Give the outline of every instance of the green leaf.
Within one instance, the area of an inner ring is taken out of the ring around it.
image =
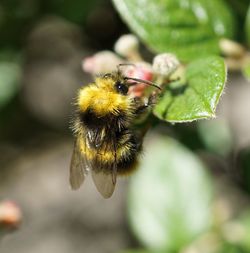
[[[207,58],[197,60],[188,65],[186,71],[186,81],[176,81],[167,86],[165,91],[154,109],[154,114],[161,119],[171,122],[184,122],[215,117],[215,110],[225,85],[226,77],[226,69],[224,61],[222,58],[216,56],[212,56]]]
[[[0,64],[0,109],[9,102],[19,89],[21,76],[21,69],[19,65],[19,64],[12,62],[7,62],[1,61]]]
[[[210,227],[211,217],[211,204],[212,188],[210,178],[206,172],[203,165],[195,155],[179,143],[170,138],[155,135],[151,135],[148,142],[145,144],[146,150],[139,171],[132,177],[129,193],[129,200],[128,204],[129,218],[134,233],[145,247],[160,252],[161,249],[164,252],[179,252],[180,248],[191,242],[196,236],[205,231]]]
[[[247,14],[246,18],[245,29],[246,37],[248,44],[249,48],[250,46],[250,5],[249,5]]]
[[[155,52],[171,52],[177,55],[179,59],[186,61],[211,54],[219,54],[218,38],[223,37],[233,37],[235,31],[234,23],[234,19],[227,4],[222,0],[189,0],[185,1],[179,0],[146,0],[142,1],[138,0],[113,0],[117,9],[126,22],[135,33]]]

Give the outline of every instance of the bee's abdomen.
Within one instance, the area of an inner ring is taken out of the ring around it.
[[[137,167],[138,163],[138,156],[142,149],[142,141],[136,135],[132,134],[127,144],[129,148],[126,148],[126,143],[125,146],[121,145],[120,149],[124,150],[124,154],[120,156],[118,160],[117,161],[117,168],[118,174],[124,175],[128,174],[134,170]]]
[[[115,141],[117,143],[113,143],[113,139],[105,142],[101,149],[92,148],[88,148],[87,155],[92,165],[92,168],[97,170],[99,169],[104,170],[108,173],[112,172],[112,171],[116,165],[118,174],[127,174],[135,168],[138,161],[138,154],[140,153],[142,145],[141,144],[141,140],[132,132],[128,130],[124,130],[118,137]]]
[[[134,170],[138,162],[138,155],[141,151],[142,147],[142,142],[140,138],[136,136],[137,135],[133,132],[128,132],[127,135],[127,140],[125,143],[123,142],[124,136],[121,136],[119,143],[118,153],[117,166],[117,170],[119,174],[127,174]]]

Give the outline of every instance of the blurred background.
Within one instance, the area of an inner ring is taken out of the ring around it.
[[[214,120],[174,125],[162,123],[148,134],[141,167],[136,175],[120,180],[111,199],[105,200],[98,194],[91,180],[87,180],[78,192],[71,191],[68,182],[70,158],[72,153],[73,139],[69,124],[72,113],[72,103],[78,88],[92,80],[91,76],[82,70],[82,59],[102,50],[113,50],[114,43],[122,35],[130,31],[120,18],[111,1],[107,0],[77,1],[61,0],[0,0],[0,201],[13,200],[22,211],[22,221],[18,230],[3,237],[0,242],[0,253],[49,253],[86,252],[90,253],[131,252],[159,252],[156,245],[162,245],[170,250],[162,252],[181,252],[185,253],[208,252],[250,252],[250,226],[249,203],[250,181],[250,84],[239,72],[229,72],[227,84]],[[150,58],[148,51],[141,44],[143,54]],[[161,136],[166,136],[163,144]]]

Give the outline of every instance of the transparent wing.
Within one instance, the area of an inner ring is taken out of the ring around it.
[[[104,140],[101,129],[97,129],[99,128],[93,130],[89,130],[87,133],[87,136],[86,136],[89,146],[93,148],[97,149],[101,146],[104,141]]]
[[[69,178],[70,184],[72,189],[75,190],[79,188],[83,182],[88,172],[88,166],[84,154],[80,151],[79,142],[80,141],[76,140],[74,146],[74,148],[71,160],[70,169],[70,180]]]
[[[111,138],[110,142],[114,141],[113,142],[114,159],[114,163],[112,165],[109,170],[105,169],[105,170],[99,166],[95,165],[92,166],[92,177],[95,185],[100,194],[105,198],[110,198],[112,195],[114,191],[116,183],[117,173],[117,163],[116,154],[117,150],[116,143],[116,138]]]
[[[116,183],[116,175],[113,175],[112,171],[109,173],[105,173],[105,171],[99,170],[92,170],[92,177],[95,185],[100,194],[105,198],[110,198],[112,195],[114,191]]]

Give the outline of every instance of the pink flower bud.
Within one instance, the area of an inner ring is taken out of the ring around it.
[[[124,61],[111,51],[101,51],[90,57],[85,58],[82,63],[82,67],[84,71],[95,75],[97,74],[108,73],[113,71],[116,70],[117,65],[123,62],[125,62]]]
[[[144,80],[152,81],[153,77],[153,74],[151,65],[145,62],[143,62],[135,64],[135,66],[128,66],[124,71],[124,75],[130,77],[132,77]],[[129,94],[130,94],[135,97],[139,97],[143,96],[145,89],[149,86],[143,83],[139,83],[135,85],[134,85],[129,88]]]
[[[144,80],[146,80],[151,81],[153,78],[153,73],[151,65],[145,62],[141,62],[139,63],[135,63],[134,65],[128,66],[124,69],[124,72],[125,76],[137,78]]]
[[[15,228],[20,224],[21,220],[21,212],[19,208],[14,202],[10,201],[5,201],[0,203],[0,227],[4,228],[5,229],[11,229]]]

